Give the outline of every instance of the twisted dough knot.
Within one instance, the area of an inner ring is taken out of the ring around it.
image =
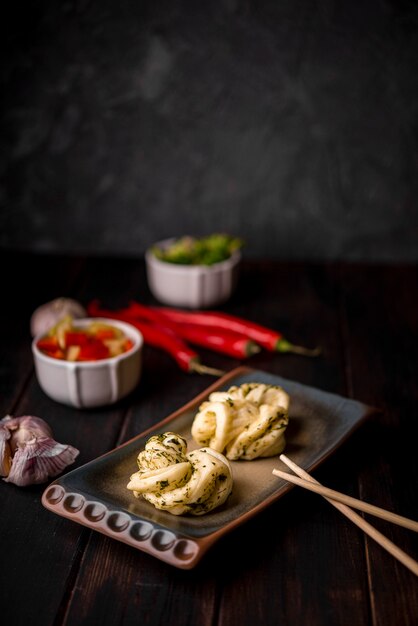
[[[154,470],[178,463],[183,462],[187,449],[187,444],[185,438],[170,432],[159,435],[152,436],[147,442],[143,451],[138,456],[137,462],[140,470]]]
[[[256,383],[246,383],[240,386],[233,386],[224,392],[214,392],[210,394],[209,399],[201,404],[192,424],[191,435],[198,445],[205,445],[227,455],[227,459],[234,460],[242,459],[251,460],[260,457],[267,457],[279,454],[285,448],[285,440],[284,433],[289,421],[288,410],[290,400],[288,394],[279,386]]]
[[[142,497],[159,509],[165,510],[175,515],[189,514],[196,515],[202,515],[224,503],[231,492],[233,483],[231,468],[229,462],[223,455],[216,451],[204,448],[187,453],[186,439],[175,433],[168,432],[163,434],[151,437],[147,442],[143,451],[139,454],[137,459],[139,470],[131,476],[127,488],[132,491],[136,497]]]

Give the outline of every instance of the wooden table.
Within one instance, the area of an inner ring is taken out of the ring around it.
[[[294,626],[383,625],[410,626],[418,624],[418,581],[414,575],[319,496],[297,487],[216,543],[193,570],[182,570],[44,509],[40,497],[48,484],[23,488],[0,483],[1,593],[1,623],[10,625],[151,624],[193,626],[275,624]],[[317,388],[353,398],[380,409],[313,473],[325,485],[414,519],[418,517],[416,422],[418,418],[418,272],[416,266],[357,265],[245,260],[236,294],[222,309],[281,330],[290,341],[308,346],[321,345],[324,353],[317,359],[261,352],[247,361],[249,365]],[[72,470],[144,431],[208,387],[214,381],[211,376],[183,373],[169,356],[149,346],[145,347],[143,376],[137,390],[117,405],[99,410],[79,411],[46,398],[35,378],[30,346],[29,319],[35,307],[60,295],[72,296],[85,303],[95,297],[116,308],[131,298],[152,304],[142,260],[37,256],[2,252],[2,291],[0,363],[0,409],[2,416],[33,414],[48,420],[58,441],[72,444],[81,451]],[[366,515],[370,522],[412,557],[418,559],[417,534]],[[228,371],[242,363],[202,349],[202,361]]]

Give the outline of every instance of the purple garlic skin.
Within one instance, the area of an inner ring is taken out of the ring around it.
[[[33,312],[30,321],[30,330],[33,337],[44,334],[57,324],[60,320],[67,316],[75,319],[82,318],[87,316],[87,312],[83,305],[74,299],[66,297],[60,297],[41,305]]]
[[[25,486],[43,483],[59,474],[69,465],[73,463],[80,451],[70,445],[58,443],[54,440],[51,428],[43,419],[35,416],[28,416],[16,417],[6,416],[0,422],[0,474],[5,482],[11,482],[18,486]]]

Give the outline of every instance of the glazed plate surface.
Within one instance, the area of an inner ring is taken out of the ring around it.
[[[137,469],[136,458],[150,436],[168,431],[178,433],[188,441],[188,451],[198,447],[191,438],[190,429],[199,405],[215,390],[226,390],[231,386],[251,382],[279,385],[290,395],[289,425],[286,431],[286,447],[283,453],[308,472],[316,468],[346,440],[350,435],[375,409],[360,402],[298,383],[266,372],[241,366],[227,374],[184,406],[151,428],[113,450],[53,481],[42,494],[42,504],[53,512],[147,553],[178,568],[189,569],[196,565],[211,545],[223,535],[264,509],[293,488],[290,484],[272,474],[273,468],[289,470],[277,457],[232,462],[234,484],[232,494],[224,505],[202,516],[177,516],[158,510],[145,500],[136,498],[126,487],[130,477]]]

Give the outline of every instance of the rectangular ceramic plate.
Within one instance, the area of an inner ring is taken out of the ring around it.
[[[42,496],[42,504],[51,511],[150,554],[178,568],[189,569],[195,566],[210,546],[223,535],[271,504],[292,488],[290,484],[272,474],[274,468],[287,469],[277,457],[232,462],[234,482],[232,494],[224,505],[202,516],[177,516],[157,509],[141,498],[135,498],[126,487],[130,477],[137,469],[136,458],[151,435],[171,431],[183,436],[188,441],[188,451],[197,447],[191,438],[190,429],[199,405],[215,390],[227,390],[230,386],[251,382],[279,385],[290,394],[289,425],[286,431],[286,455],[307,471],[311,471],[326,459],[374,410],[365,404],[323,391],[258,370],[240,367],[227,374],[186,405],[153,427],[110,452],[58,478],[47,487]]]

